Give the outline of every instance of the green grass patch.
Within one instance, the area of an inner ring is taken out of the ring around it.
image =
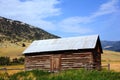
[[[12,75],[10,76],[8,76],[10,77],[5,79],[7,80],[120,80],[120,72],[106,71],[108,70],[98,71],[95,70],[89,71],[81,69],[79,70],[71,70],[63,71],[56,73],[50,73],[46,71],[36,70],[28,71],[24,72],[20,72]],[[5,77],[0,77],[1,80],[4,80]]]

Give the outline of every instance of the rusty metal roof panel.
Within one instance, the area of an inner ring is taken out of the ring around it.
[[[91,49],[95,48],[96,42],[97,44],[98,35],[92,35],[90,36],[85,36],[77,37],[63,38],[54,39],[40,40],[33,41],[33,43],[22,53],[25,54],[29,53],[44,52],[56,51],[67,50],[71,50],[86,49]]]

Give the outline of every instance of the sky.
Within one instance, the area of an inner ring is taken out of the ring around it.
[[[100,39],[103,40],[117,41],[120,40],[120,0],[0,0],[0,16],[15,20],[18,20],[29,24],[40,28],[45,30],[53,34],[57,35],[61,37],[71,37],[89,35],[96,35],[96,34],[100,35]]]

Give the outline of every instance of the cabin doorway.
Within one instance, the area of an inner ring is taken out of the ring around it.
[[[61,62],[60,59],[60,55],[56,54],[58,55],[52,55],[51,58],[51,70],[52,72],[59,71],[60,70],[60,66]]]

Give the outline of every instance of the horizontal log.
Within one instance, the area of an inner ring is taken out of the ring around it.
[[[92,57],[87,57],[89,56],[85,57],[70,57],[66,58],[62,58],[60,59],[65,60],[68,59],[66,60],[73,59],[88,59]]]
[[[24,68],[0,68],[0,70],[24,70]]]

